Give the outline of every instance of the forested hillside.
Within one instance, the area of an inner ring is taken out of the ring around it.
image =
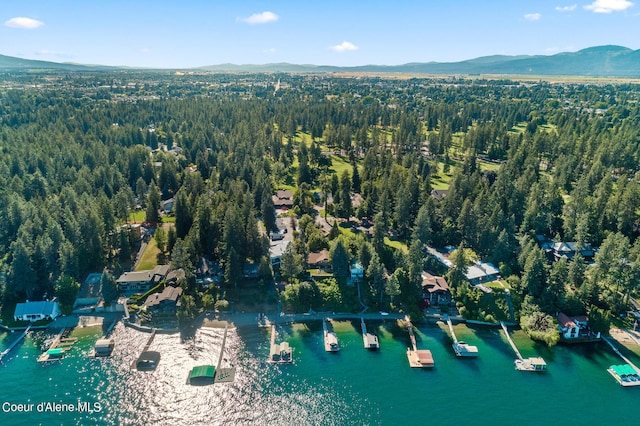
[[[639,223],[640,195],[640,115],[638,86],[534,83],[456,79],[343,78],[320,75],[171,74],[167,73],[116,72],[89,74],[4,74],[0,88],[0,267],[3,275],[5,303],[52,296],[63,274],[81,282],[88,273],[108,269],[115,274],[130,267],[135,244],[125,226],[136,207],[146,211],[147,221],[157,222],[160,202],[174,197],[174,223],[166,250],[173,265],[190,271],[202,255],[219,262],[224,272],[223,287],[242,293],[244,263],[258,264],[263,284],[273,282],[267,233],[274,228],[272,195],[277,188],[294,191],[293,216],[299,217],[292,250],[283,261],[282,277],[304,281],[308,253],[328,247],[334,258],[360,259],[365,271],[364,301],[381,309],[394,305],[412,311],[419,305],[421,270],[438,268],[425,254],[425,246],[460,248],[447,275],[455,298],[471,317],[488,319],[478,310],[476,292],[460,276],[472,256],[498,264],[516,304],[527,315],[564,311],[604,318],[625,311],[628,294],[637,291],[640,263]],[[578,259],[549,263],[532,236],[599,247],[592,267]],[[373,224],[371,238],[337,226],[324,236],[305,215],[330,215],[341,222],[367,220]],[[312,305],[338,300],[324,288],[310,288]],[[441,197],[432,197],[432,189],[449,190]],[[398,241],[388,241],[389,230],[398,235]],[[339,272],[334,265],[340,291],[344,292]],[[358,206],[352,204],[353,194],[360,194]]]

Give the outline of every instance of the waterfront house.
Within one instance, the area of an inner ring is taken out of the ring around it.
[[[556,316],[559,324],[559,330],[562,338],[568,341],[578,339],[584,340],[585,339],[600,339],[600,333],[594,334],[588,326],[588,317],[583,315],[571,317],[561,312]]]
[[[156,313],[175,313],[180,304],[180,298],[183,292],[183,288],[167,285],[161,293],[155,293],[148,296],[143,305],[148,311]]]
[[[448,304],[451,300],[451,296],[448,284],[444,277],[434,275],[429,272],[423,271],[421,275],[422,277],[422,284],[423,300],[429,301],[429,305],[436,306],[443,304]]]
[[[123,273],[116,281],[120,291],[127,293],[146,292],[154,285],[156,285],[165,279],[170,269],[170,265],[157,265],[154,269],[150,270],[127,272]]]
[[[61,312],[57,301],[53,300],[54,301],[36,301],[38,302],[27,301],[23,303],[17,303],[14,312],[14,321],[27,321],[34,322],[40,320],[52,320],[61,315]]]

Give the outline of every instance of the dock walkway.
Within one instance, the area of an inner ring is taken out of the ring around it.
[[[229,326],[228,323],[225,327],[224,334],[219,357],[217,365],[215,372],[215,376],[214,383],[234,382],[235,376],[235,368],[221,368],[227,336]]]
[[[511,338],[509,333],[507,327],[503,321],[500,322],[500,323],[508,341],[515,353],[518,359],[522,361],[524,359],[523,358],[515,344]]]
[[[0,354],[0,361],[16,346],[25,338],[27,334],[30,330],[32,326],[31,323],[18,338],[6,349],[1,353]]]

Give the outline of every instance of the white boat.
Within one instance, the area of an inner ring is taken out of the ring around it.
[[[478,349],[476,346],[470,345],[463,341],[455,341],[453,344],[453,348],[456,356],[461,357],[478,357]]]

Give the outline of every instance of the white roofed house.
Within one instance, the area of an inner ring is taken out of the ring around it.
[[[491,263],[481,262],[480,261],[468,267],[465,275],[467,279],[472,285],[476,285],[494,281],[498,280],[500,276],[500,270]]]
[[[27,301],[24,303],[17,303],[14,313],[14,321],[28,321],[33,322],[41,320],[51,320],[56,318],[61,315],[61,312],[57,301],[53,300],[54,301],[41,301],[35,302]]]

